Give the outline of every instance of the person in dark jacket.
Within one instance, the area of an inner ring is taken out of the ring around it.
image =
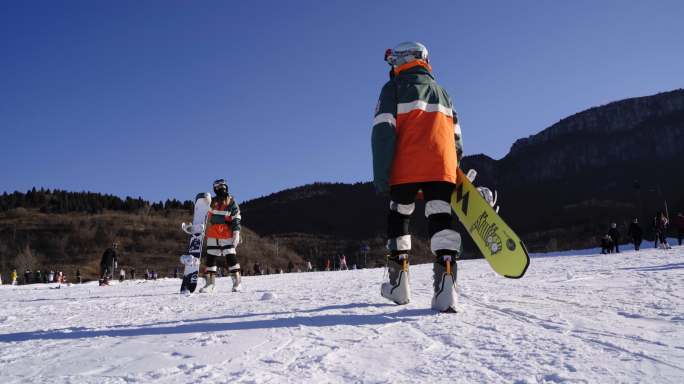
[[[294,272],[294,265],[292,261],[290,260],[288,264],[288,273],[290,273]]]
[[[82,282],[82,277],[81,270],[79,267],[76,274],[76,284],[81,284]]]
[[[266,275],[270,275],[270,267],[267,267],[266,274]]]
[[[32,272],[30,270],[26,270],[24,273],[24,277],[25,285],[29,284],[30,279]]]
[[[636,218],[635,217],[629,227],[627,236],[632,238],[634,245],[636,251],[638,251],[642,242],[643,238],[643,231]]]
[[[601,245],[602,249],[601,254],[608,254],[612,253],[613,248],[613,244],[612,239],[608,236],[607,232],[606,234],[604,234],[601,240]]]
[[[612,225],[608,232],[608,234],[612,241],[615,248],[615,253],[620,253],[619,248],[619,241],[622,237],[620,231],[616,228],[616,223],[612,223]]]
[[[258,263],[259,262],[255,262],[254,267],[254,275],[257,276],[262,275],[262,272]]]
[[[135,280],[135,268],[131,268],[130,272],[131,280]]]
[[[683,216],[681,211],[677,213],[679,214],[675,220],[674,225],[677,230],[678,242],[681,247],[682,244],[682,240],[684,236],[684,216]]]

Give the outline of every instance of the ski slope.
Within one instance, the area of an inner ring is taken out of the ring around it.
[[[684,383],[684,247],[675,246],[671,251],[655,250],[646,242],[638,253],[625,244],[622,254],[599,255],[597,250],[565,252],[559,255],[535,255],[526,276],[517,281],[495,275],[484,260],[459,261],[459,296],[459,314],[442,314],[431,311],[431,265],[411,266],[412,303],[399,307],[382,299],[379,293],[384,269],[337,272],[304,273],[243,278],[244,293],[230,293],[230,278],[217,279],[219,293],[187,296],[177,293],[181,280],[168,279],[154,282],[128,281],[101,288],[92,283],[51,289],[57,285],[0,286],[0,383],[122,383],[126,382],[193,383],[237,382],[256,383],[384,382],[537,383]]]

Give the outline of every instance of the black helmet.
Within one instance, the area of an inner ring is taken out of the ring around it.
[[[227,182],[223,179],[218,179],[214,181],[213,185],[214,191],[217,197],[225,197],[228,193],[228,189]]]

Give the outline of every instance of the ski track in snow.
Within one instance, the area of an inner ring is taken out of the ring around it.
[[[179,295],[180,279],[165,279],[154,282],[128,281],[101,288],[94,283],[51,289],[57,285],[0,286],[0,383],[72,382],[77,383],[203,383],[226,382],[265,383],[375,382],[543,383],[684,383],[684,247],[656,251],[646,242],[638,253],[625,244],[621,254],[599,255],[597,249],[534,255],[526,276],[518,280],[497,276],[483,259],[458,262],[459,314],[440,314],[429,309],[432,295],[431,265],[411,266],[412,303],[401,307],[382,299],[379,293],[384,269],[243,277],[245,292],[232,294],[230,278],[217,279],[217,294]],[[277,294],[272,300],[261,300],[265,293]]]

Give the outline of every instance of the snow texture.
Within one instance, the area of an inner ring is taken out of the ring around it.
[[[495,274],[484,260],[459,261],[459,314],[440,314],[429,309],[432,295],[431,265],[411,266],[412,303],[401,307],[380,298],[383,269],[243,277],[244,292],[232,293],[230,277],[217,279],[218,293],[186,295],[177,293],[179,279],[114,282],[106,288],[92,283],[48,289],[56,285],[0,286],[0,383],[72,382],[77,383],[188,383],[243,382],[252,383],[386,382],[399,383],[669,383],[684,383],[684,247],[675,246],[670,250],[655,250],[646,242],[638,253],[626,244],[620,254],[600,255],[598,250],[572,251],[551,255],[534,255],[528,272],[522,279],[506,279]]]

